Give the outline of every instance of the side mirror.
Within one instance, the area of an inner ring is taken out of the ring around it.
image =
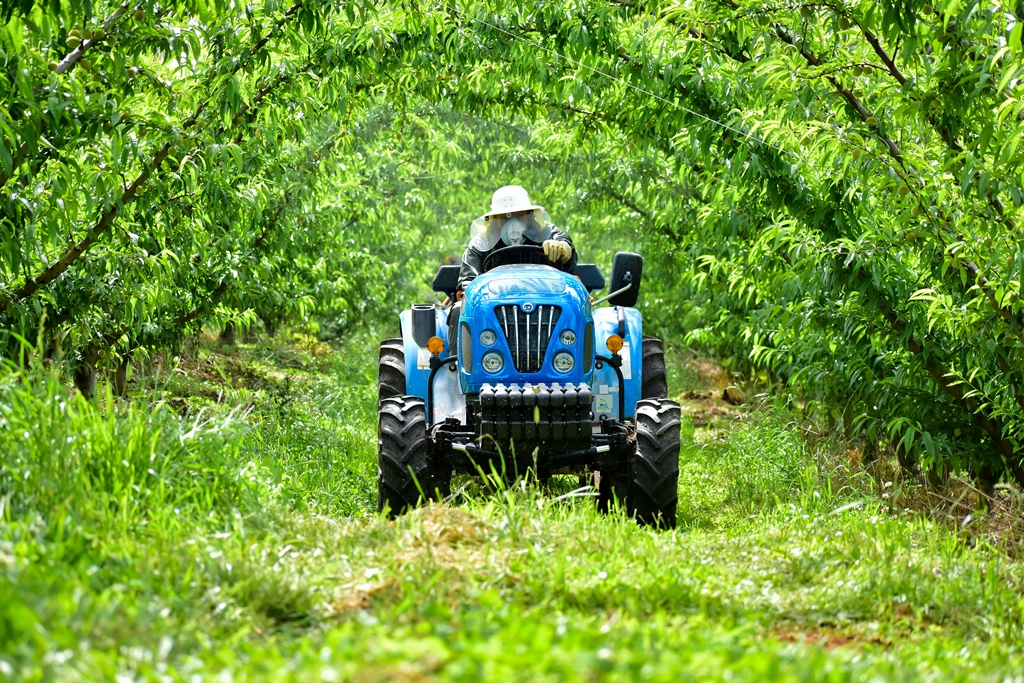
[[[616,306],[633,307],[636,303],[639,295],[643,263],[643,258],[638,254],[626,252],[619,252],[614,256],[611,280],[609,292],[614,293],[608,300],[611,305]]]

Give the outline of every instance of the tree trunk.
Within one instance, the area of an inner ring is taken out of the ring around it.
[[[226,323],[219,336],[219,341],[223,344],[234,346],[236,343],[236,326],[232,323]]]
[[[74,384],[84,398],[91,401],[95,398],[96,384],[96,363],[98,359],[98,354],[95,350],[90,348],[83,352],[81,365],[75,371],[73,377]]]
[[[129,359],[126,355],[118,365],[116,369],[111,373],[111,377],[114,387],[115,395],[122,397],[126,395],[127,386],[127,370],[129,366]]]
[[[998,482],[999,476],[989,465],[984,465],[978,469],[975,479],[976,485],[978,489],[978,509],[987,513],[991,511],[994,500],[995,484]]]

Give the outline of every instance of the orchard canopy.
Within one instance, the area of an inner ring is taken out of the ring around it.
[[[869,450],[882,446],[923,477],[965,467],[989,488],[1002,478],[1024,482],[1024,305],[1019,301],[1024,190],[1024,107],[1022,95],[1024,2],[818,2],[593,0],[370,3],[312,0],[138,2],[5,0],[0,21],[0,308],[3,353],[15,363],[39,355],[78,379],[172,351],[201,327],[275,325],[295,318],[333,328],[394,318],[400,307],[430,296],[425,286],[437,264],[460,255],[472,220],[500,184],[523,184],[574,237],[584,260],[605,264],[617,248],[641,251],[648,261],[642,307],[648,323],[668,339],[709,351],[821,411]]]

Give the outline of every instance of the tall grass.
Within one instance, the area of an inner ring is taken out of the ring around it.
[[[57,379],[41,371],[5,371],[0,388],[0,678],[35,680],[187,679],[330,680],[865,680],[988,680],[1017,671],[1024,663],[1024,566],[984,543],[971,548],[946,528],[919,516],[896,514],[855,487],[838,488],[829,463],[807,443],[782,407],[769,407],[719,431],[684,429],[678,530],[660,533],[638,527],[623,515],[602,515],[574,478],[496,488],[462,480],[455,505],[433,505],[391,522],[375,514],[375,414],[371,341],[357,335],[334,353],[298,351],[279,342],[246,347],[230,356],[209,351],[132,403],[103,395],[96,406],[72,397]]]
[[[57,378],[38,367],[23,371],[7,366],[0,377],[0,590],[0,642],[11,648],[9,665],[37,662],[40,653],[51,653],[92,638],[115,639],[126,627],[109,618],[136,620],[156,605],[137,600],[139,589],[149,597],[174,595],[174,584],[160,585],[163,578],[152,573],[153,566],[188,572],[186,559],[166,550],[193,539],[198,530],[227,528],[238,515],[258,507],[260,495],[253,464],[241,457],[247,427],[236,411],[214,418],[200,412],[182,417],[160,402],[127,402],[114,398],[108,389],[95,405],[68,391]]]
[[[170,511],[176,516],[207,516],[249,506],[253,491],[239,452],[245,424],[234,415],[207,419],[202,412],[182,419],[162,403],[116,401],[108,389],[97,406],[70,392],[53,376],[43,372],[8,372],[0,380],[0,483],[6,511],[12,517],[40,516],[48,525],[65,523],[66,517],[100,526],[115,523],[123,530],[150,522]]]

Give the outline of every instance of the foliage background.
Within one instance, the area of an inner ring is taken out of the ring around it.
[[[679,678],[989,680],[1021,670],[1021,563],[961,520],[956,531],[902,510],[892,484],[813,453],[792,421],[811,415],[866,455],[893,451],[911,476],[939,483],[954,469],[972,474],[988,494],[999,481],[1023,482],[1021,235],[1024,110],[1020,100],[1024,6],[1019,2],[838,2],[563,0],[383,3],[336,0],[135,2],[6,0],[0,7],[0,548],[0,674],[27,679],[214,676],[344,679]],[[498,185],[520,183],[572,234],[585,260],[607,266],[616,249],[639,250],[647,260],[641,305],[649,332],[708,353],[790,402],[723,439],[713,431],[687,435],[679,532],[657,535],[605,516],[564,489],[474,496],[461,508],[433,508],[393,524],[372,515],[374,345],[405,305],[436,298],[425,287],[438,263],[459,257],[469,225]],[[197,340],[203,328],[222,332],[304,330],[341,347],[338,354],[307,333],[214,358]],[[148,400],[121,400],[128,385]],[[520,650],[546,653],[524,665]]]
[[[290,319],[336,335],[360,323],[392,319],[398,306],[431,297],[422,286],[438,262],[459,256],[467,223],[498,184],[524,183],[575,236],[586,258],[606,265],[615,248],[638,249],[649,259],[643,311],[655,331],[714,352],[735,367],[822,407],[850,437],[896,452],[911,473],[940,479],[951,469],[968,469],[988,492],[1002,477],[1024,483],[1020,276],[1024,107],[1019,98],[1024,10],[1019,2],[655,2],[540,0],[511,7],[497,2],[371,4],[358,2],[31,2],[4,4],[0,72],[0,306],[7,357],[23,358],[26,341],[92,395],[97,370],[114,370],[116,383],[160,354],[175,353],[205,325],[229,330],[258,324],[270,332]]]

